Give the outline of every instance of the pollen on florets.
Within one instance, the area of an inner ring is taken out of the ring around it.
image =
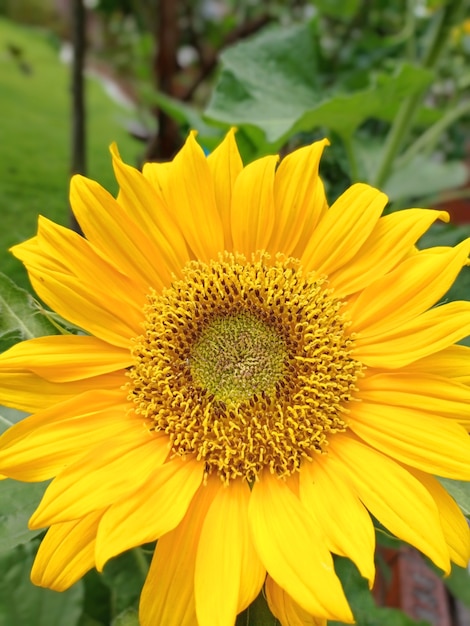
[[[348,324],[342,312],[342,303],[333,297],[324,279],[303,273],[299,262],[293,259],[272,259],[263,253],[248,262],[242,255],[226,255],[210,263],[191,262],[184,270],[183,276],[160,294],[150,293],[143,334],[135,340],[133,351],[134,364],[129,373],[129,395],[137,413],[145,417],[153,430],[167,433],[173,453],[181,456],[194,455],[203,462],[206,474],[217,473],[225,483],[239,476],[253,482],[264,467],[280,476],[290,475],[299,469],[302,460],[324,450],[329,434],[346,430],[347,404],[352,397],[362,366],[351,356],[353,341],[348,333]]]

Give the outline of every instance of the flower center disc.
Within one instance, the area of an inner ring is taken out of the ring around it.
[[[173,454],[181,456],[194,455],[203,462],[206,474],[215,473],[225,482],[241,476],[252,482],[265,467],[279,476],[287,476],[299,470],[302,460],[324,451],[329,435],[346,429],[347,404],[351,400],[362,365],[352,357],[353,342],[348,332],[348,324],[341,310],[342,305],[326,287],[325,280],[303,272],[298,260],[273,259],[262,253],[248,262],[243,255],[225,255],[209,264],[191,262],[184,269],[183,276],[160,294],[151,292],[145,314],[144,334],[135,339],[133,351],[134,365],[130,368],[128,390],[136,412],[147,420],[151,429],[168,434]]]
[[[190,369],[195,381],[213,395],[215,400],[221,401],[228,405],[235,405],[247,401],[256,394],[266,393],[270,395],[275,391],[275,385],[281,379],[285,368],[284,364],[288,356],[284,342],[279,334],[264,322],[250,314],[241,313],[237,315],[216,318],[205,327],[191,352]]]

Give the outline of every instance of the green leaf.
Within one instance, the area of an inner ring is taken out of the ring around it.
[[[228,49],[221,56],[222,70],[205,115],[211,119],[231,125],[257,127],[263,130],[268,141],[277,149],[293,134],[325,127],[342,135],[349,135],[368,118],[391,120],[404,98],[428,86],[434,78],[434,72],[406,64],[402,65],[394,74],[378,74],[372,77],[370,86],[360,90],[339,92],[338,86],[334,91],[327,92],[319,79],[315,44],[314,21],[300,25],[267,29],[249,40],[239,43]]]
[[[419,154],[402,166],[396,166],[383,186],[383,190],[392,202],[401,201],[411,202],[417,199],[436,195],[445,190],[458,188],[466,182],[468,174],[467,170],[463,163],[459,161],[438,162],[431,157]],[[355,138],[353,144],[355,154],[360,166],[361,179],[365,182],[372,182],[375,178],[378,165],[381,161],[384,146],[383,142],[370,139],[366,140]]]
[[[77,583],[70,590],[60,593],[33,586],[30,580],[30,572],[34,557],[33,546],[30,544],[26,546],[20,546],[6,554],[0,555],[0,570],[2,574],[0,580],[0,626],[77,626],[82,610],[83,588],[81,582]]]
[[[48,483],[24,483],[10,479],[0,480],[0,553],[5,553],[20,544],[25,543],[44,531],[36,530],[33,531],[28,529],[28,521],[34,511],[37,507]]]
[[[42,313],[40,307],[29,293],[15,285],[5,274],[0,274],[0,351],[3,351],[20,341],[46,335],[57,334],[57,329]]]
[[[139,626],[139,620],[138,611],[134,609],[128,609],[116,617],[112,622],[112,626]]]
[[[468,175],[465,165],[459,161],[437,162],[419,154],[404,167],[395,169],[384,186],[383,190],[392,201],[417,198],[460,187],[466,182]]]
[[[315,0],[315,8],[322,13],[329,17],[346,21],[350,20],[357,12],[361,4],[359,0]]]
[[[448,576],[443,578],[443,581],[453,596],[462,602],[468,607],[470,607],[470,573],[467,568],[460,567],[453,564],[451,574]]]
[[[108,562],[104,569],[102,577],[103,582],[107,585],[111,592],[112,615],[118,615],[130,608],[135,608],[137,604],[147,573],[149,564],[146,554],[139,548],[135,548],[120,555]]]
[[[438,477],[439,481],[458,504],[462,511],[466,516],[470,516],[470,482],[468,482],[457,480],[453,480],[446,478]]]
[[[8,407],[0,407],[1,412],[0,417],[0,435],[4,432],[11,426],[28,416],[26,412]]]
[[[104,584],[102,577],[95,569],[92,569],[85,574],[82,580],[84,588],[83,612],[78,626],[109,626],[112,617],[111,612],[111,595],[108,586]]]
[[[280,622],[274,617],[270,611],[263,591],[261,591],[257,598],[252,602],[250,606],[237,616],[236,622],[236,626],[280,626]]]
[[[377,606],[369,589],[367,581],[362,578],[354,564],[346,558],[337,557],[335,560],[335,569],[342,583],[347,598],[349,602],[356,621],[356,626],[429,626],[428,622],[421,621],[417,622],[407,616],[397,609],[385,608]],[[338,626],[340,622],[330,621],[327,624]]]

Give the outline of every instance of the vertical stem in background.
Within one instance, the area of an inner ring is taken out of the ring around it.
[[[72,100],[72,122],[71,145],[71,165],[70,169],[71,175],[78,173],[86,174],[86,122],[85,99],[84,68],[86,45],[86,19],[83,0],[73,0],[71,6],[72,16],[72,43],[73,49],[71,86]],[[70,218],[72,228],[79,233],[80,229],[72,212]]]
[[[156,11],[157,19],[155,39],[156,39],[156,50],[154,60],[154,72],[156,88],[161,92],[170,96],[175,96],[175,76],[178,70],[177,55],[179,37],[178,18],[178,3],[174,0],[159,0]],[[159,108],[156,112],[158,124],[157,134],[151,139],[146,151],[145,160],[171,159],[180,146],[179,132],[177,123]]]
[[[422,101],[425,91],[421,90],[403,101],[387,137],[383,153],[372,184],[377,187],[382,187],[387,180],[395,160],[403,144],[408,132],[412,127],[416,113]],[[430,68],[434,67],[447,42],[449,31],[461,10],[463,0],[448,0],[442,11],[441,18],[430,40],[427,50],[422,58],[421,67]]]

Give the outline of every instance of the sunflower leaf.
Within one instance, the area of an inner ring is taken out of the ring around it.
[[[33,531],[28,529],[28,520],[39,503],[46,487],[48,483],[24,483],[10,479],[0,480],[0,554],[4,553],[21,544],[28,542],[43,531],[38,529]]]
[[[20,288],[4,274],[0,274],[0,351],[3,351],[20,341],[46,335],[57,334],[57,329],[42,313],[34,299],[27,291]]]
[[[342,135],[351,135],[368,117],[391,121],[404,98],[425,88],[433,81],[433,72],[407,64],[399,66],[395,73],[376,74],[364,88],[350,90],[346,85],[339,85],[328,92],[322,82],[318,68],[315,30],[316,24],[315,20],[299,25],[266,29],[258,35],[229,48],[221,55],[222,69],[206,114],[211,119],[231,125],[256,127],[263,130],[267,140],[277,149],[291,136],[297,133],[326,127]],[[434,116],[434,112],[424,111],[420,113]]]
[[[82,610],[83,588],[81,581],[67,591],[60,593],[34,586],[30,581],[30,571],[34,557],[33,546],[30,544],[26,546],[20,546],[9,553],[0,555],[0,570],[2,574],[0,589],[0,626],[24,625],[35,626],[77,626]]]
[[[120,555],[109,561],[103,571],[102,578],[102,582],[110,589],[111,597],[112,613],[117,616],[137,606],[140,593],[145,580],[146,573],[149,565],[148,559],[140,549],[136,548]]]

